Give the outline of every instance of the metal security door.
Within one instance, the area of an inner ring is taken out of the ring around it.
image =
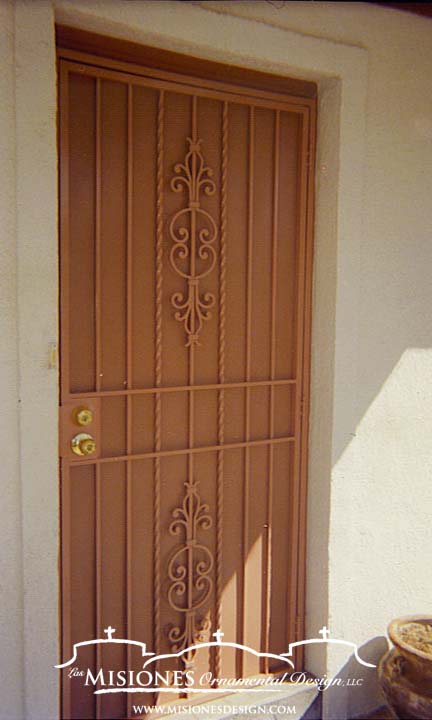
[[[223,629],[225,638],[260,650],[282,653],[302,628],[304,578],[305,446],[310,273],[310,168],[313,146],[313,100],[133,67],[65,50],[60,61],[61,261],[61,361],[62,661],[72,657],[74,644],[96,639],[105,641],[81,647],[74,667],[116,671],[142,668],[141,648],[109,641],[124,638],[144,642],[152,653],[176,652]],[[63,718],[122,718],[130,714],[132,702],[149,702],[126,693],[96,694],[68,669],[63,670]],[[277,669],[262,660],[212,648],[204,658],[188,652],[178,666],[234,677]]]

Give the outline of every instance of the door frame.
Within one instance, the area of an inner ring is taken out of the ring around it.
[[[348,291],[341,279],[353,261],[346,242],[360,242],[362,219],[362,172],[365,138],[365,104],[367,81],[367,53],[363,49],[314,38],[258,23],[263,45],[255,47],[250,35],[251,21],[233,17],[227,18],[198,7],[182,6],[182,24],[169,29],[162,4],[145,4],[138,18],[132,4],[122,7],[121,25],[116,24],[116,12],[111,8],[90,9],[87,4],[54,11],[51,4],[17,4],[15,49],[20,71],[16,76],[17,146],[17,255],[19,307],[17,329],[20,381],[20,453],[24,595],[21,621],[24,674],[22,684],[27,718],[58,717],[59,678],[51,669],[58,656],[58,460],[57,455],[58,377],[54,368],[49,368],[51,344],[58,341],[58,307],[56,94],[54,21],[76,25],[107,34],[118,34],[141,43],[182,50],[193,55],[284,74],[306,76],[319,82],[318,164],[315,233],[315,258],[312,347],[312,402],[309,453],[309,484],[308,585],[307,610],[312,632],[329,618],[328,549],[330,515],[331,451],[346,421],[336,383],[339,376],[349,377],[355,328],[349,328],[342,311]],[[326,658],[310,654],[306,665],[317,674],[326,670]],[[234,50],[227,51],[223,39],[228,37]],[[322,504],[329,509],[328,518],[321,517]],[[28,113],[29,95],[33,100],[32,113]],[[349,171],[353,164],[358,169],[355,175]],[[194,20],[200,28],[200,35],[195,32]],[[322,574],[313,571],[322,564]],[[38,310],[35,314],[35,296],[38,300]]]

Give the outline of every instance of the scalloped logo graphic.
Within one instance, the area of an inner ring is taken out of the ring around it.
[[[289,680],[295,668],[292,656],[295,648],[304,645],[330,643],[348,646],[359,664],[370,669],[376,666],[363,660],[359,654],[357,645],[351,642],[330,637],[330,631],[324,626],[318,633],[321,637],[290,643],[286,652],[279,654],[260,652],[250,647],[236,642],[224,641],[224,634],[220,628],[212,634],[213,640],[192,645],[178,652],[158,654],[148,651],[145,643],[137,641],[113,637],[116,631],[111,625],[104,630],[106,638],[85,641],[74,644],[72,657],[68,661],[54,666],[58,669],[71,668],[78,660],[79,649],[85,646],[113,644],[140,647],[143,660],[142,670],[109,671],[99,670],[94,672],[89,669],[85,671],[74,667],[69,671],[69,677],[82,677],[85,685],[94,688],[94,694],[125,693],[177,692],[216,694],[227,691],[227,686],[231,692],[258,691],[280,690],[281,684]],[[234,649],[254,656],[278,661],[281,670],[279,676],[271,675],[237,679],[215,678],[210,671],[198,675],[194,670],[178,670],[161,672],[157,669],[160,662],[165,661],[164,668],[168,660],[172,658],[176,667],[179,658],[195,656],[200,651],[213,647]]]

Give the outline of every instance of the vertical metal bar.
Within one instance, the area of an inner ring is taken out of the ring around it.
[[[304,638],[304,625],[306,580],[305,576],[306,560],[306,516],[307,508],[306,497],[307,487],[308,433],[311,359],[310,355],[311,329],[312,279],[313,253],[314,188],[314,171],[316,132],[316,108],[314,107],[307,119],[309,124],[309,132],[307,162],[307,206],[305,236],[306,253],[305,264],[305,288],[304,311],[305,324],[303,342],[303,377],[302,408],[303,406],[301,434],[300,481],[299,534],[299,542],[298,561],[299,565],[297,601],[297,615],[299,619],[298,628],[300,636]],[[295,663],[303,667],[304,646],[299,646],[299,656]]]
[[[271,281],[271,362],[271,380],[274,381],[276,377],[276,313],[277,291],[277,269],[278,247],[278,225],[279,203],[279,165],[280,161],[279,156],[280,130],[280,112],[278,109],[275,114],[274,166],[273,208],[272,233],[272,258]],[[270,428],[270,438],[274,439],[274,397],[275,387],[273,383],[270,386],[270,416],[269,420]]]
[[[193,341],[189,348],[189,384],[191,388],[189,391],[189,415],[188,419],[189,427],[189,449],[194,448],[194,416],[195,408],[193,387],[195,380],[195,347]],[[191,266],[190,273],[193,278],[195,274],[196,250],[195,242],[196,238],[196,210],[193,206],[191,210],[191,241],[190,256]],[[195,142],[197,139],[197,96],[192,96],[192,137]],[[194,463],[194,457],[191,452],[188,456],[188,477],[189,481],[193,481]],[[188,582],[189,593],[192,593],[192,583]],[[192,178],[196,177],[195,166],[192,172]],[[196,333],[194,324],[192,327],[192,336]],[[192,606],[192,595],[187,603]],[[197,162],[194,154],[193,159],[193,164]]]
[[[276,377],[276,312],[277,290],[277,270],[278,236],[279,194],[279,170],[280,160],[279,155],[280,133],[280,110],[275,111],[274,164],[273,206],[272,231],[272,258],[271,281],[271,357],[270,361],[271,369],[271,380],[274,381]],[[270,437],[274,438],[274,393],[275,387],[272,383],[270,386],[271,393],[270,412]]]
[[[70,331],[70,319],[69,314],[71,310],[69,293],[70,289],[70,268],[69,227],[70,221],[69,190],[69,75],[67,67],[62,62],[61,66],[60,101],[60,139],[61,143],[60,188],[61,218],[61,280],[60,284],[61,302],[61,397],[63,401],[70,393],[70,349],[69,345]]]
[[[133,386],[133,86],[129,84],[127,98],[128,107],[127,114],[127,336],[126,341],[127,345],[126,349],[127,357],[127,371],[126,386],[129,391]],[[129,431],[127,437],[128,446],[132,444]]]
[[[60,281],[61,303],[61,395],[62,401],[69,393],[70,380],[69,363],[69,313],[70,309],[69,288],[69,171],[69,72],[61,61],[60,100],[60,123],[61,161],[60,192],[61,214],[61,277]],[[71,632],[71,587],[70,583],[71,567],[70,527],[71,517],[69,462],[61,461],[61,631],[61,662],[65,662],[67,653],[71,651],[73,642]],[[61,672],[62,712],[68,718],[71,714],[71,683],[63,677]]]
[[[127,331],[126,336],[127,371],[126,386],[129,391],[133,386],[133,86],[128,83],[127,90]],[[132,468],[131,461],[126,461],[126,584],[127,588],[126,603],[126,617],[127,639],[131,638],[133,633],[132,622],[132,490]],[[133,450],[132,435],[133,413],[133,397],[127,394],[127,426],[126,430],[127,448],[127,454],[131,455]],[[127,670],[131,670],[131,646],[127,644]],[[131,715],[131,707],[132,695],[127,692],[127,714]]]
[[[62,459],[61,464],[61,601],[61,662],[66,662],[68,650],[73,647],[71,627],[71,520],[70,463]],[[60,677],[61,689],[61,712],[63,717],[71,717],[72,712],[71,705],[71,680],[62,673]]]
[[[297,235],[298,251],[296,313],[297,321],[296,348],[296,363],[295,374],[296,380],[295,407],[295,416],[294,469],[292,481],[292,511],[290,515],[291,534],[290,561],[291,572],[289,576],[291,583],[287,593],[288,603],[287,609],[289,641],[297,640],[298,630],[297,588],[298,578],[298,560],[300,486],[301,438],[303,406],[303,372],[304,322],[305,255],[305,240],[307,197],[307,168],[308,136],[309,132],[306,116],[303,114],[301,130],[299,134],[299,149],[298,153],[299,171],[299,198],[297,222]]]
[[[155,315],[155,387],[161,387],[162,381],[162,301],[163,267],[163,236],[164,226],[163,219],[164,205],[163,182],[164,146],[164,92],[162,89],[159,93],[157,116],[157,172],[156,225],[156,292]],[[153,644],[155,653],[160,653],[160,584],[160,523],[161,501],[161,460],[158,456],[154,462],[154,573],[154,587],[153,592],[154,614]],[[156,392],[154,409],[155,415],[155,452],[161,451],[162,423],[161,394]]]
[[[189,348],[189,385],[191,389],[189,391],[189,448],[192,449],[194,444],[194,393],[192,387],[195,381],[195,352],[194,343],[192,342]],[[195,274],[196,250],[195,242],[196,228],[196,210],[194,206],[191,210],[191,238],[190,259],[191,265],[190,274],[193,278]],[[197,96],[192,96],[192,137],[195,142],[197,139]],[[189,480],[192,480],[193,470],[193,459],[192,454],[189,454]],[[196,334],[194,324],[192,327],[192,335]],[[192,173],[192,178],[196,177],[195,167]],[[196,162],[195,155],[192,162]]]
[[[96,390],[100,391],[103,385],[102,380],[103,375],[102,368],[102,348],[101,325],[101,81],[99,77],[96,80],[96,154],[95,152],[96,176],[95,221],[95,307],[96,361]]]
[[[192,387],[195,381],[195,346],[193,341],[189,347],[189,383],[190,389],[188,395],[189,400],[188,419],[188,446],[190,450],[194,447],[195,398]],[[191,225],[190,270],[190,274],[193,278],[195,274],[196,250],[196,210],[194,206],[191,210]],[[187,608],[193,608],[193,557],[188,546],[187,556],[188,560],[187,579]],[[195,142],[197,139],[197,96],[192,96],[192,137]],[[194,453],[188,453],[188,478],[189,482],[193,482],[194,476]],[[196,159],[194,153],[193,160],[192,177],[194,183],[196,176]],[[193,315],[192,328],[192,335],[195,335],[195,319]],[[196,199],[195,192],[194,186],[191,193],[194,200]],[[192,623],[195,619],[194,614],[192,616]],[[187,693],[181,695],[187,698]],[[189,613],[186,616],[186,622],[188,617]]]
[[[280,111],[276,109],[274,128],[274,150],[273,154],[274,160],[272,228],[271,286],[270,332],[271,336],[270,349],[270,378],[274,382],[276,369],[276,320],[278,229],[279,197],[279,169]],[[263,631],[263,642],[264,652],[269,652],[271,584],[272,578],[271,565],[272,543],[272,522],[274,458],[274,445],[270,443],[268,451],[268,483],[267,506],[267,531],[265,553],[265,574],[264,579],[265,593]],[[269,422],[269,438],[274,439],[274,426],[275,386],[270,383]],[[264,664],[264,672],[268,672],[268,659],[266,658]]]
[[[254,107],[250,107],[249,114],[249,167],[248,190],[248,215],[247,238],[247,291],[246,314],[246,381],[251,381],[251,356],[252,302],[252,278],[253,256],[253,204],[254,182],[254,145],[255,123]],[[246,615],[245,610],[246,598],[245,594],[246,583],[247,546],[249,531],[249,487],[250,465],[250,448],[246,445],[245,452],[245,461],[243,495],[243,556],[242,579],[242,617],[241,644],[244,644],[246,632]],[[245,390],[245,442],[249,442],[250,438],[250,389],[248,385]],[[240,656],[240,673],[243,674],[243,656]]]
[[[226,245],[227,223],[227,184],[228,162],[228,103],[224,101],[222,113],[222,155],[221,190],[220,241],[219,276],[219,322],[218,355],[218,382],[221,384],[225,383],[225,357],[226,335]],[[216,571],[216,624],[218,630],[221,626],[222,574],[223,550],[223,512],[224,452],[220,449],[217,456],[217,506]],[[218,390],[218,444],[223,445],[225,434],[224,430],[225,416],[225,390]],[[215,666],[215,675],[219,678],[221,669],[221,651],[219,645],[216,649]]]
[[[95,313],[96,335],[96,389],[98,393],[102,388],[102,357],[101,334],[101,200],[101,80],[97,77],[96,84],[96,151],[95,155],[96,175],[95,222]],[[102,490],[101,483],[101,465],[96,461],[95,474],[96,489],[95,498],[95,512],[96,516],[95,539],[96,565],[96,636],[100,638],[102,633],[102,576],[101,495]],[[98,670],[101,665],[101,644],[96,644],[96,662]],[[101,697],[96,694],[96,717],[99,718],[101,713]]]
[[[192,99],[192,138],[194,142],[198,139],[197,134],[197,96],[193,94]]]

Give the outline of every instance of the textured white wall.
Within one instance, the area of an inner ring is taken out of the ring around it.
[[[54,50],[54,15],[50,0],[19,0],[15,3],[16,17],[15,46],[16,79],[17,205],[18,300],[20,375],[20,446],[22,497],[24,596],[24,633],[25,717],[40,720],[52,720],[58,716],[58,673],[52,668],[59,656],[59,595],[58,572],[59,547],[58,436],[58,375],[56,369],[49,369],[50,344],[56,341],[58,328],[57,159],[56,132],[56,62]]]
[[[189,3],[106,0],[59,0],[53,4],[59,21],[201,56],[317,79],[321,85],[313,345],[314,349],[308,577],[308,636],[313,636],[324,621],[335,635],[362,644],[382,634],[390,617],[430,609],[432,576],[426,569],[432,543],[430,518],[432,508],[430,418],[432,414],[431,285],[428,272],[432,261],[430,183],[432,152],[432,21],[361,3],[313,3],[221,2]],[[21,389],[24,406],[21,419],[21,453],[23,486],[27,718],[54,718],[57,697],[50,666],[57,655],[56,582],[57,503],[55,447],[56,377],[46,369],[46,349],[56,333],[56,277],[55,108],[53,18],[50,0],[17,1],[17,37],[18,171],[17,184],[18,218]],[[12,619],[2,640],[10,649],[11,667],[4,697],[9,707],[20,708],[20,540],[18,506],[20,499],[17,464],[16,320],[14,274],[14,237],[13,80],[10,61],[2,78],[2,96],[11,101],[0,106],[0,148],[7,170],[0,179],[0,213],[7,225],[0,273],[9,267],[1,292],[7,293],[2,338],[2,384],[11,419],[2,435],[7,502],[2,505],[2,526],[9,530],[10,550],[2,579],[10,590],[7,616]],[[327,702],[327,716],[341,719],[374,703],[374,688],[367,694],[337,695]],[[10,5],[0,3],[3,54],[10,60],[12,23]],[[311,669],[335,671],[348,657],[330,651],[328,658],[309,654]],[[37,454],[48,436],[47,452]],[[17,709],[3,717],[20,717]],[[33,653],[40,646],[38,664]]]
[[[1,539],[0,566],[0,663],[1,691],[0,716],[14,720],[23,720],[23,618],[21,528],[21,498],[19,468],[18,391],[17,279],[16,264],[16,220],[15,117],[14,40],[14,11],[12,3],[7,1],[0,3],[0,187],[0,223],[1,231],[0,264],[0,393],[1,400],[0,421],[1,471],[0,517]]]

